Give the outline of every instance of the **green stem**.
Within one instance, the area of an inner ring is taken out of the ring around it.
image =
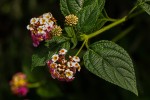
[[[110,21],[114,21],[114,22],[108,25],[93,33],[86,35],[87,34],[83,34],[80,36],[81,40],[85,40],[84,41],[78,52],[77,51],[76,56],[79,54],[85,44],[88,50],[89,46],[88,48],[88,40],[106,31],[124,22],[128,19],[134,17],[139,14],[142,12],[140,12],[130,15],[139,5],[137,5],[132,8],[134,9],[131,9],[131,10],[128,15],[129,16],[126,16],[122,18],[117,20],[115,19],[110,19]],[[132,28],[127,29],[125,32],[123,32],[115,38],[114,37],[113,41],[116,41],[126,35]]]
[[[118,20],[117,19],[109,18],[104,18],[101,20],[113,22]]]
[[[86,38],[78,51],[75,56],[77,56],[81,51],[87,41]]]
[[[87,49],[89,49],[88,42],[88,38],[85,45]]]
[[[144,2],[137,2],[137,4],[130,11],[128,14],[126,18],[131,18],[134,17],[134,15],[136,16],[137,15],[141,13],[141,11],[134,14],[132,14],[139,6],[142,5]],[[132,15],[131,14],[132,14]]]
[[[131,26],[125,30],[118,35],[114,38],[111,40],[115,42],[119,40],[129,33],[134,27],[135,26]]]
[[[28,84],[28,88],[35,88],[40,86],[41,85],[38,81],[37,83],[32,83]]]
[[[107,26],[106,26],[99,30],[95,32],[88,35],[87,34],[88,39],[92,38],[102,33],[107,30],[111,29],[112,27],[117,26],[117,25],[126,21],[126,16],[114,22]]]
[[[141,10],[137,12],[133,14],[132,14],[129,16],[127,18],[130,19],[144,12],[144,10]],[[127,20],[128,19],[126,19],[126,20]]]
[[[130,11],[127,16],[128,16],[140,5],[138,4],[134,6]]]

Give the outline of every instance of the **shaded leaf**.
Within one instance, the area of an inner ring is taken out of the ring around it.
[[[90,46],[90,48],[85,54],[83,58],[84,59],[84,63],[87,69],[94,74],[107,81],[117,85],[134,93],[137,95],[138,95],[137,89],[136,86],[136,82],[135,75],[134,71],[133,64],[129,56],[125,50],[121,47],[114,43],[110,41],[103,40],[95,43]]]
[[[144,10],[150,15],[150,5],[146,3],[143,3],[141,6],[143,9]]]
[[[73,43],[72,49],[76,47],[77,43],[77,39],[74,29],[71,27],[65,27],[65,31],[67,32],[69,38],[70,36],[71,40],[72,44]]]
[[[47,58],[48,60],[48,55],[47,57],[49,50],[47,47],[39,47],[37,48],[36,48],[35,52],[32,56],[32,62],[31,69],[32,71],[35,67],[40,66],[45,66],[46,62]]]
[[[140,5],[142,9],[150,15],[150,3],[149,5],[150,1],[150,0],[137,0],[139,1],[139,5]]]

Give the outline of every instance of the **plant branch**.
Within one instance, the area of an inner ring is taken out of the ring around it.
[[[114,38],[111,40],[115,42],[119,40],[129,33],[134,27],[135,26],[131,26],[129,27],[119,34]]]
[[[87,41],[86,38],[78,51],[75,56],[77,56],[81,51]]]
[[[126,16],[114,22],[109,25],[104,27],[97,31],[88,35],[87,34],[88,39],[92,38],[102,33],[107,30],[111,29],[112,27],[117,26],[117,25],[122,23],[126,21]]]
[[[117,19],[109,18],[102,18],[101,20],[113,22],[118,20]]]

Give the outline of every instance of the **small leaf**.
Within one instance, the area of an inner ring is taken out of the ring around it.
[[[125,50],[121,47],[114,43],[110,41],[103,40],[95,43],[90,46],[90,48],[85,54],[83,58],[84,60],[85,67],[94,74],[107,81],[117,85],[134,93],[137,95],[138,95],[138,92],[136,86],[136,80],[134,71],[133,64],[129,56]]]
[[[81,10],[83,6],[84,0],[60,0],[60,5],[61,11],[64,16],[66,16],[70,14],[75,14],[75,16],[78,12],[79,11]]]
[[[71,38],[71,42],[73,43],[72,49],[74,49],[75,48],[77,44],[77,40],[75,32],[73,28],[71,27],[65,27],[65,30],[70,38]]]
[[[150,2],[150,0],[138,0],[139,2],[139,4],[144,11],[146,11],[150,16],[150,4],[147,3]]]
[[[150,5],[146,3],[143,3],[141,6],[143,9],[144,10],[150,15]]]
[[[78,20],[77,29],[79,33],[87,33],[92,30],[96,23],[101,12],[104,7],[105,1],[103,0],[95,0],[97,1],[92,4],[85,7],[80,11],[78,12],[77,17],[78,15]]]
[[[35,52],[32,56],[32,62],[31,69],[32,71],[35,67],[40,66],[45,66],[47,58],[47,57],[49,50],[47,47],[40,47],[36,48]]]
[[[68,38],[67,38],[63,36],[55,36],[51,39],[46,41],[46,46],[49,48],[53,48],[61,44],[62,43],[64,43],[68,41]]]
[[[40,57],[39,55],[35,54],[32,56],[32,62],[33,60],[32,65],[33,66],[44,66],[45,65],[44,60],[45,62],[45,57]]]

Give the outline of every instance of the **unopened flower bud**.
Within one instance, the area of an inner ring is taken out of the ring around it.
[[[65,17],[65,21],[66,25],[71,26],[72,26],[76,25],[78,21],[78,17],[72,14],[69,15]]]
[[[60,36],[62,34],[62,30],[60,26],[55,25],[51,32],[52,35],[55,36]]]

